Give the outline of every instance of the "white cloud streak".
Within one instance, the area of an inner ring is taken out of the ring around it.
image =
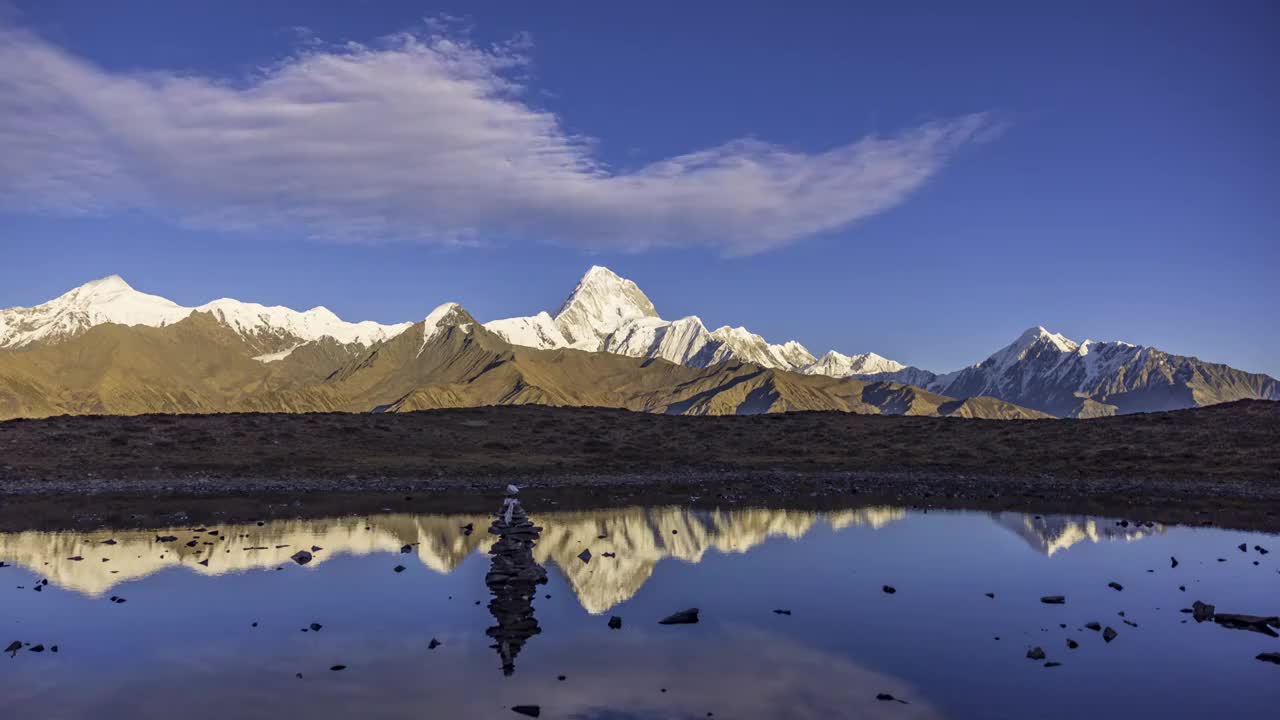
[[[637,251],[660,246],[709,246],[731,255],[758,252],[842,227],[895,206],[936,174],[957,149],[988,134],[994,125],[982,114],[925,124],[890,136],[872,136],[819,153],[800,153],[756,140],[737,140],[621,173],[595,159],[595,140],[569,134],[558,116],[529,104],[519,75],[527,60],[528,42],[482,47],[438,31],[393,36],[373,45],[307,46],[303,50],[241,82],[167,72],[109,72],[21,29],[0,26],[0,205],[15,209],[84,214],[131,208],[174,214],[187,223],[224,228],[292,227],[316,238],[356,242],[403,240],[448,243],[544,240],[588,248]]]

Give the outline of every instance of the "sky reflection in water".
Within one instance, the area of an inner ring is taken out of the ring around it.
[[[170,718],[179,706],[185,718],[239,717],[514,717],[510,705],[540,704],[544,718],[796,718],[1072,717],[1140,712],[1155,717],[1266,716],[1280,699],[1280,668],[1253,659],[1260,652],[1280,652],[1280,639],[1193,621],[1177,610],[1200,598],[1224,611],[1268,615],[1280,613],[1280,553],[1239,552],[1240,544],[1280,547],[1275,536],[1212,529],[1117,526],[1114,520],[1011,514],[913,512],[877,507],[827,513],[755,509],[714,512],[672,507],[533,514],[543,532],[533,557],[550,575],[532,602],[539,632],[526,638],[508,678],[486,630],[496,625],[485,580],[493,537],[483,516],[396,515],[252,524],[76,534],[32,532],[0,535],[0,559],[16,566],[0,569],[0,644],[15,640],[59,646],[59,652],[0,657],[0,684],[9,707],[33,709],[45,718]],[[693,626],[659,626],[657,619],[685,607],[700,607],[703,621]],[[1120,634],[1111,644],[1083,626],[1094,620]],[[1025,658],[1031,646],[1043,647],[1054,669]],[[299,567],[287,557],[316,545],[313,562]],[[1061,607],[1038,602],[1051,593],[1068,596]],[[877,693],[891,693],[911,704],[877,702]],[[606,627],[615,613],[624,620],[621,631]],[[31,589],[43,577],[50,583],[41,593]]]

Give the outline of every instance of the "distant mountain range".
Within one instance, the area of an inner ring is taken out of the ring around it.
[[[0,418],[88,413],[263,411],[394,411],[497,404],[593,405],[678,414],[739,414],[803,410],[999,418],[1084,417],[1191,407],[1245,398],[1280,399],[1277,379],[1122,342],[1077,342],[1035,327],[979,364],[941,375],[869,353],[846,355],[832,351],[818,358],[795,340],[775,345],[739,326],[708,330],[696,316],[664,321],[640,287],[602,267],[591,267],[557,312],[479,323],[454,302],[438,306],[421,323],[347,323],[321,306],[304,312],[225,299],[190,308],[135,290],[117,275],[94,281],[36,307],[0,310]]]

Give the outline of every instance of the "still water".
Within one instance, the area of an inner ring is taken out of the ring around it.
[[[532,599],[495,596],[484,581],[491,568],[491,516],[410,514],[84,533],[28,532],[0,537],[0,644],[30,643],[0,659],[0,697],[16,718],[518,718],[513,706],[538,706],[542,718],[892,718],[1275,717],[1280,707],[1280,667],[1254,658],[1280,649],[1277,637],[1195,620],[1179,611],[1199,599],[1226,613],[1280,614],[1280,537],[1204,528],[1121,525],[1114,519],[866,508],[826,513],[762,509],[711,511],[669,507],[532,514],[542,531],[531,560],[547,572]],[[659,625],[660,618],[696,606],[698,624]],[[1085,625],[1093,621],[1117,631],[1111,643]],[[300,566],[289,557],[315,547],[312,561]],[[1047,595],[1063,595],[1063,604],[1041,603]],[[1026,657],[1037,646],[1046,659]]]

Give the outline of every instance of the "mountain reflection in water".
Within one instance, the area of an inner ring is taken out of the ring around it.
[[[1280,538],[1219,528],[1165,527],[1081,516],[865,508],[827,512],[768,509],[707,510],[669,507],[519,514],[500,524],[493,515],[388,515],[123,531],[0,534],[0,598],[5,644],[20,641],[15,657],[0,658],[0,682],[7,704],[38,717],[103,720],[168,717],[177,705],[189,719],[513,717],[512,706],[540,705],[543,717],[582,720],[715,717],[816,720],[834,717],[1015,718],[1033,711],[1048,720],[1141,713],[1154,717],[1263,717],[1274,710],[1274,666],[1255,658],[1274,649],[1275,638],[1194,619],[1178,610],[1199,599],[1233,613],[1274,615]],[[697,625],[661,625],[660,619],[691,606],[702,610]],[[303,548],[315,556],[303,566],[289,558]],[[1040,602],[1047,595],[1065,596],[1064,604]]]
[[[60,587],[92,596],[105,595],[118,585],[176,566],[210,576],[291,565],[290,556],[300,549],[320,548],[307,568],[316,568],[335,556],[394,553],[407,544],[422,564],[435,572],[450,573],[468,556],[489,550],[495,536],[483,531],[465,534],[460,526],[488,527],[491,518],[475,515],[387,514],[374,516],[271,521],[261,524],[219,525],[78,533],[32,531],[0,535],[0,559],[26,567]],[[636,595],[661,561],[671,558],[697,564],[708,551],[743,553],[773,537],[799,539],[822,523],[837,531],[851,527],[881,528],[907,516],[901,508],[870,507],[829,512],[756,508],[717,510],[664,507],[537,513],[532,520],[544,528],[531,554],[538,564],[555,564],[571,585],[584,610],[598,615]],[[1164,528],[1120,527],[1114,523],[1083,516],[1037,516],[1014,513],[992,513],[993,521],[1017,534],[1038,551],[1051,555],[1076,543],[1140,539]],[[589,548],[595,560],[583,564],[577,555]],[[164,536],[175,536],[176,541],[160,542]]]

